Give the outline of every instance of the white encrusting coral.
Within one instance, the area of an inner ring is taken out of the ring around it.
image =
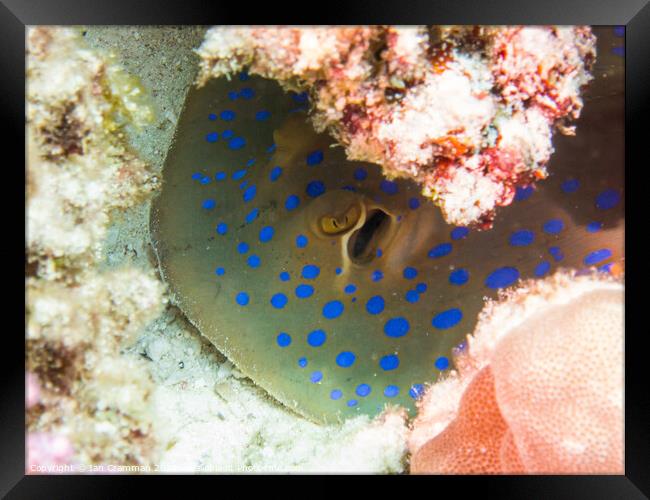
[[[28,412],[29,472],[44,472],[30,468],[42,460],[62,460],[67,456],[72,463],[110,463],[133,464],[148,462],[156,452],[155,442],[150,435],[151,417],[147,401],[153,385],[143,362],[121,356],[120,351],[162,310],[164,285],[149,272],[127,268],[100,273],[98,267],[111,211],[135,205],[152,193],[159,183],[146,164],[126,149],[115,120],[125,101],[112,85],[105,61],[83,45],[77,30],[37,27],[28,29],[27,104],[28,163],[27,168],[27,366],[33,387],[39,387],[37,401],[32,400]],[[65,451],[55,456],[47,455],[47,443],[65,443]]]
[[[41,266],[39,276],[55,279],[60,276],[60,265],[81,269],[98,261],[111,210],[131,207],[156,189],[158,180],[144,163],[123,147],[123,137],[116,124],[117,116],[126,102],[111,84],[105,62],[91,51],[79,45],[79,35],[72,30],[56,30],[45,28],[31,28],[28,32],[27,76],[28,80],[27,111],[28,162],[27,175],[27,239],[30,262]],[[120,91],[132,90],[124,87]]]
[[[311,118],[317,131],[328,130],[346,149],[348,159],[380,163],[387,178],[408,177],[422,185],[423,193],[439,205],[447,222],[459,225],[479,223],[486,228],[491,224],[496,207],[511,204],[516,187],[547,177],[546,166],[552,152],[551,142],[554,126],[563,133],[574,133],[566,120],[578,117],[582,106],[581,89],[592,78],[589,71],[595,56],[595,39],[588,27],[577,26],[497,27],[470,26],[452,27],[410,27],[378,26],[337,28],[217,27],[210,29],[197,53],[201,56],[200,86],[213,77],[228,76],[247,67],[251,73],[278,80],[287,90],[308,89],[312,96]],[[473,185],[473,196],[463,200],[459,195],[462,176],[464,186]]]

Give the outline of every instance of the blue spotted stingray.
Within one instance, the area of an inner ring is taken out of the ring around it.
[[[444,377],[454,366],[454,353],[463,349],[486,299],[524,279],[545,277],[560,268],[609,270],[623,260],[622,92],[611,94],[611,76],[607,96],[588,100],[575,138],[557,138],[549,179],[536,186],[521,186],[512,205],[499,211],[492,231],[447,225],[433,204],[420,195],[420,187],[407,180],[385,180],[378,165],[349,161],[328,135],[315,133],[307,120],[307,94],[283,93],[276,83],[243,74],[231,81],[215,80],[189,94],[164,171],[164,188],[152,207],[152,237],[162,272],[178,304],[193,324],[247,375],[285,405],[318,422],[333,422],[358,414],[376,415],[389,404],[403,406],[411,413],[426,384]]]

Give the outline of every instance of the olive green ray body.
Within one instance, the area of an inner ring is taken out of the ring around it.
[[[298,105],[273,82],[251,77],[247,82],[216,80],[201,89],[190,90],[163,173],[164,187],[152,207],[151,230],[162,273],[179,307],[205,336],[255,382],[287,406],[317,422],[333,422],[358,414],[376,415],[388,404],[404,406],[414,416],[414,385],[434,382],[453,368],[453,350],[471,333],[486,298],[497,298],[498,289],[486,286],[486,280],[497,268],[517,268],[519,278],[534,278],[537,265],[548,260],[551,273],[560,267],[583,269],[585,256],[606,247],[612,255],[604,263],[623,261],[623,201],[604,211],[593,202],[603,190],[613,189],[623,195],[622,94],[614,92],[586,103],[576,137],[557,137],[548,180],[539,183],[531,197],[499,211],[492,231],[470,230],[466,236],[454,240],[438,209],[420,195],[418,186],[408,181],[396,180],[397,192],[389,195],[383,187],[380,167],[346,160],[342,147],[330,147],[334,141],[326,134],[316,134],[302,111],[291,111]],[[345,229],[333,235],[322,231],[322,218],[339,217],[352,207],[359,207]],[[406,318],[409,332],[399,337],[386,335],[386,324],[392,318]],[[462,319],[445,328],[436,327],[432,319],[449,310],[462,311]],[[511,233],[524,229],[534,232],[534,242],[523,247],[510,245]],[[247,142],[241,149],[231,150],[221,133],[230,128]],[[255,90],[254,98],[229,100],[228,93],[245,86]],[[322,309],[331,301],[340,301],[344,311],[330,320]],[[235,112],[234,121],[208,120],[208,113],[219,113],[226,108]],[[385,307],[375,315],[367,311],[368,300],[381,295]],[[305,187],[315,179],[325,185],[325,193],[311,197]],[[564,223],[558,235],[544,232],[543,225],[554,218]],[[379,362],[387,355],[398,355],[399,367],[385,370]],[[310,345],[307,335],[319,329],[327,335],[322,345]],[[469,279],[463,284],[450,283],[451,272],[466,269]],[[449,242],[452,252],[438,257],[429,256],[430,249]],[[313,280],[300,277],[304,266],[315,265],[321,271]],[[354,352],[354,362],[348,367],[336,363],[341,352]],[[314,294],[303,299],[296,295],[297,285],[311,284]],[[419,283],[427,284],[414,303],[405,295]],[[562,184],[572,178],[580,180],[577,192],[563,192]],[[322,162],[310,166],[306,159],[314,150],[323,152]],[[270,241],[260,241],[260,231],[269,225],[275,230]],[[271,298],[280,293],[288,298],[282,309],[272,305]],[[241,179],[232,180],[232,174],[245,167],[250,158],[255,160]],[[284,204],[291,194],[301,199],[297,207],[289,211]],[[592,234],[584,228],[592,221],[602,222],[602,229]],[[563,258],[558,262],[549,254],[549,247],[560,247]],[[244,194],[249,186],[256,185],[255,197],[245,202]],[[274,166],[282,166],[282,174],[273,182],[269,178]],[[271,112],[264,122],[254,119],[259,109]],[[212,179],[206,185],[191,177],[197,172]],[[220,137],[216,142],[206,142],[206,134],[217,130]],[[300,249],[296,244],[297,235],[307,236],[308,244]],[[235,297],[246,291],[249,303],[240,306]],[[368,175],[358,181],[353,173],[362,166]],[[217,201],[213,209],[201,208],[205,198]],[[449,368],[435,366],[441,356],[450,360]],[[253,268],[247,261],[252,254],[259,257],[260,264]],[[288,345],[280,346],[278,334],[291,336]],[[416,269],[417,277],[406,279],[404,268]],[[236,246],[243,241],[249,245],[247,253],[239,253]],[[260,212],[251,223],[245,217],[256,207]],[[387,386],[398,387],[398,395],[384,395]],[[227,180],[215,181],[215,172],[227,172]],[[369,221],[380,212],[379,224],[369,228]],[[227,223],[227,232],[219,235],[216,226]],[[409,208],[412,198],[419,200],[419,208]],[[354,246],[363,231],[368,240]],[[357,287],[353,294],[344,291],[350,283]],[[282,271],[290,274],[288,282],[279,279]],[[384,275],[379,281],[373,280],[375,270]],[[332,391],[340,391],[342,397],[332,400]],[[359,385],[370,387],[359,394]],[[275,142],[275,152],[266,151]]]

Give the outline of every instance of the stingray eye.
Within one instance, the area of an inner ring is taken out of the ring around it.
[[[358,206],[354,205],[348,208],[346,212],[338,217],[332,216],[324,216],[321,220],[321,229],[326,234],[333,235],[342,233],[354,227],[359,219],[361,212]]]

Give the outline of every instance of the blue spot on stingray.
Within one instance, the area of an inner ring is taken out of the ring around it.
[[[291,96],[294,101],[299,103],[303,103],[307,102],[308,98],[308,93],[305,91],[298,93],[291,92]]]
[[[356,394],[361,397],[365,397],[370,394],[371,390],[371,389],[370,385],[364,383],[359,385],[358,385],[355,391]]]
[[[444,370],[448,368],[449,366],[449,361],[447,357],[442,356],[438,358],[437,358],[435,362],[435,367],[439,370]]]
[[[338,275],[340,275],[342,273],[342,269],[339,267],[338,266],[335,270],[335,274]]]
[[[288,272],[284,271],[279,274],[279,279],[282,281],[289,281],[290,279],[290,275]]]
[[[249,297],[247,293],[245,292],[239,292],[236,296],[236,302],[241,306],[246,306],[249,302]]]
[[[291,343],[291,336],[284,332],[280,332],[282,333],[278,334],[277,339],[276,338],[277,344],[281,347],[286,347],[290,345]]]
[[[398,395],[399,393],[399,389],[397,386],[393,385],[388,385],[384,390],[384,396],[389,397],[394,397]]]
[[[449,278],[449,282],[454,285],[462,285],[467,282],[469,278],[469,274],[467,270],[462,268],[458,268],[451,272]]]
[[[253,254],[248,257],[247,262],[250,267],[255,268],[259,267],[261,263],[261,260],[259,256]]]
[[[255,208],[248,213],[245,219],[248,224],[252,223],[258,216],[259,214],[259,208]]]
[[[602,222],[598,222],[594,221],[595,222],[590,222],[586,227],[587,231],[592,233],[601,230],[603,225]]]
[[[344,309],[343,304],[339,301],[335,300],[329,302],[324,305],[322,313],[325,318],[329,319],[333,319],[339,317],[343,313]]]
[[[358,403],[358,401],[353,399],[349,400],[346,403],[348,407],[353,407],[357,405]]]
[[[417,209],[420,205],[420,201],[416,198],[413,197],[409,199],[408,204],[408,205],[411,210],[413,210]]]
[[[194,180],[200,180],[203,176],[203,174],[199,172],[196,172],[190,177]]]
[[[320,273],[320,269],[317,265],[309,264],[304,266],[302,270],[302,274],[301,274],[304,279],[315,279]]]
[[[571,179],[564,181],[561,185],[561,189],[566,193],[572,193],[576,191],[579,187],[580,183],[577,179]]]
[[[239,186],[239,189],[242,190],[248,185],[248,181],[246,181],[242,182]]]
[[[611,257],[613,253],[608,249],[599,249],[599,250],[592,252],[585,257],[584,260],[585,265],[594,265],[598,263]]]
[[[367,301],[366,305],[366,309],[368,313],[375,315],[380,313],[384,310],[385,302],[382,296],[373,296]]]
[[[550,269],[551,265],[548,261],[544,261],[540,263],[535,267],[534,273],[536,277],[542,277],[548,273]]]
[[[625,53],[625,47],[623,46],[615,46],[617,47],[613,47],[611,50],[613,54],[622,57],[624,57]]]
[[[300,198],[296,195],[289,195],[286,200],[285,203],[285,208],[289,211],[291,211],[298,207],[300,203]]]
[[[451,243],[442,243],[431,249],[428,254],[428,258],[438,258],[447,255],[452,251],[452,247]]]
[[[368,174],[366,169],[362,167],[355,169],[354,174],[354,179],[358,181],[362,181],[366,179]]]
[[[227,174],[226,173],[222,171],[215,174],[215,179],[216,181],[220,181],[224,180],[227,176]]]
[[[413,399],[417,399],[422,396],[424,392],[424,388],[423,384],[413,384],[409,390],[409,394]]]
[[[396,182],[383,179],[380,184],[380,189],[387,194],[392,195],[396,194],[398,191],[398,185]]]
[[[516,282],[519,277],[519,271],[513,267],[503,267],[495,270],[485,279],[485,285],[490,288],[495,289],[506,287]]]
[[[341,390],[339,389],[335,389],[331,391],[330,395],[330,399],[335,400],[339,400],[342,396],[343,395]]]
[[[419,293],[415,290],[410,290],[406,292],[405,297],[407,301],[411,303],[415,303],[419,301]]]
[[[216,230],[218,234],[223,235],[227,234],[228,228],[227,224],[223,222],[218,224]]]
[[[265,243],[270,241],[273,237],[275,232],[273,227],[271,226],[265,226],[260,230],[259,234],[259,238],[260,242]]]
[[[376,255],[378,258],[382,256],[383,254],[382,250],[379,248],[377,248],[376,253]]]
[[[211,113],[208,115],[208,119],[212,121],[216,120],[217,119],[217,115],[213,113]]]
[[[321,150],[317,150],[308,154],[307,159],[306,158],[307,165],[312,166],[320,164],[323,160],[324,155],[322,151]]]
[[[221,276],[225,274],[225,269],[223,267],[219,267],[215,269],[215,274],[219,276]]]
[[[314,371],[310,376],[310,381],[313,383],[317,383],[321,381],[323,377],[323,376],[322,372],[318,371]]]
[[[611,262],[604,265],[598,267],[598,270],[601,272],[611,273],[611,268],[613,264],[613,262]]]
[[[533,243],[534,239],[534,233],[529,230],[518,230],[520,231],[513,232],[510,237],[509,244],[512,246],[527,246]]]
[[[234,111],[230,110],[225,110],[220,113],[220,115],[221,119],[225,121],[230,121],[234,120],[235,116],[236,116]]]
[[[308,183],[306,188],[306,192],[309,196],[313,198],[317,197],[321,195],[325,192],[325,186],[322,181],[312,181]]]
[[[403,277],[406,279],[414,279],[417,275],[418,274],[417,269],[416,269],[412,267],[405,267],[403,271]]]
[[[533,194],[534,190],[533,186],[526,186],[524,187],[517,187],[514,199],[516,201],[524,201],[528,199]]]
[[[213,209],[216,205],[216,201],[213,199],[205,199],[202,204],[202,208],[209,210]]]
[[[235,171],[232,175],[232,179],[235,180],[239,180],[243,178],[247,173],[247,169],[244,169],[246,168]]]
[[[314,294],[314,288],[310,285],[305,284],[301,284],[296,287],[295,292],[296,296],[299,298],[307,298]]]
[[[352,284],[348,284],[344,289],[345,293],[347,294],[351,294],[355,292],[357,288],[356,286]]]
[[[375,270],[372,274],[372,281],[375,282],[380,281],[383,277],[383,273],[379,270]]]
[[[288,300],[287,296],[285,294],[281,293],[276,293],[278,294],[273,295],[270,301],[274,308],[281,309],[287,304]]]
[[[464,238],[468,235],[469,231],[469,229],[465,227],[456,227],[451,231],[450,235],[452,240],[459,240]]]
[[[398,356],[394,354],[390,354],[382,357],[379,362],[380,367],[385,371],[389,371],[398,368],[399,364],[399,360]]]
[[[559,262],[560,261],[564,258],[564,256],[560,248],[556,246],[553,246],[548,249],[550,254],[552,255],[555,260]]]
[[[625,35],[625,26],[615,26],[613,30],[615,36],[620,37],[624,37]]]
[[[313,331],[308,334],[307,339],[308,344],[314,347],[318,347],[322,345],[326,340],[326,334],[323,330],[319,329]]]
[[[308,363],[307,359],[303,357],[298,360],[298,365],[302,368],[306,367]]]
[[[438,329],[447,329],[453,327],[459,323],[462,319],[463,315],[461,310],[457,308],[452,308],[436,315],[432,320],[432,326]]]
[[[231,139],[230,139],[228,143],[228,147],[232,150],[238,150],[244,147],[246,143],[245,139],[241,137],[235,137]]]
[[[423,293],[427,290],[427,286],[426,283],[425,283],[421,282],[423,283],[418,283],[416,286],[416,291],[419,293]]]
[[[245,242],[240,242],[237,247],[237,249],[240,254],[244,254],[248,252],[249,248],[249,245]]]
[[[239,75],[239,80],[241,81],[245,81],[249,80],[250,76],[249,75],[246,71],[242,71]]]
[[[347,351],[343,351],[338,354],[336,358],[336,363],[338,366],[346,368],[351,366],[355,361],[356,357],[354,353]]]
[[[281,176],[282,172],[282,167],[278,166],[275,166],[271,171],[269,175],[270,181],[274,182]]]
[[[231,91],[227,94],[229,99],[233,101],[237,99],[238,97],[238,93],[234,91]]]
[[[407,334],[410,328],[409,322],[405,318],[401,317],[390,318],[385,324],[384,327],[384,332],[387,336],[392,337],[401,337]]]
[[[276,149],[276,144],[273,144],[267,148],[266,152],[269,153],[273,153]]]
[[[254,199],[256,195],[256,185],[252,185],[246,189],[243,194],[243,201],[247,203]]]
[[[298,235],[296,238],[296,245],[298,248],[302,248],[306,247],[308,243],[308,239],[306,236],[302,235]]]
[[[205,137],[207,142],[213,143],[217,141],[218,139],[218,133],[216,132],[210,132]]]
[[[200,183],[203,185],[209,184],[211,180],[210,177],[206,176],[205,176],[200,179]]]
[[[551,219],[544,223],[543,228],[544,231],[549,234],[557,234],[561,232],[564,227],[563,221],[559,219]]]
[[[271,113],[265,110],[261,110],[256,113],[255,118],[258,121],[265,121],[269,119],[271,115]]]
[[[251,166],[255,163],[255,159],[253,158],[251,158],[247,161],[246,166]]]
[[[604,191],[597,196],[596,201],[596,207],[599,209],[610,209],[614,207],[619,203],[620,199],[619,193],[616,190],[610,189]]]
[[[222,131],[222,137],[225,139],[229,139],[233,137],[234,135],[234,131],[230,129],[229,129]]]
[[[246,87],[241,89],[238,96],[246,100],[249,100],[253,98],[255,94],[255,92],[252,88]]]

